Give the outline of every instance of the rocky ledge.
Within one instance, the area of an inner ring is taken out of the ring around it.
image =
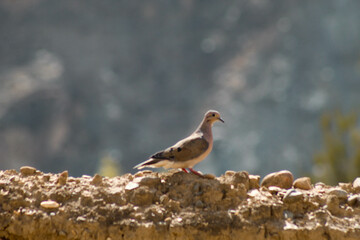
[[[302,178],[294,181],[291,172],[283,171],[271,174],[265,177],[259,187],[260,177],[241,172],[228,171],[219,178],[209,174],[202,177],[177,171],[161,173],[146,171],[139,172],[134,175],[128,174],[113,178],[102,177],[98,175],[77,178],[69,177],[66,171],[58,174],[46,174],[30,167],[22,167],[19,172],[14,170],[0,171],[0,239],[9,239],[157,239],[323,239],[360,239],[360,178],[356,179],[353,183],[341,183],[337,186],[327,186],[321,183],[311,184],[309,178]]]

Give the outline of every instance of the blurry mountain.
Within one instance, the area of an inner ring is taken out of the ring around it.
[[[336,108],[355,109],[359,106],[360,72],[360,2],[344,0],[296,1],[281,0],[275,3],[261,0],[237,1],[200,1],[184,0],[175,2],[157,1],[53,1],[39,0],[15,1],[5,0],[0,2],[0,133],[0,168],[17,168],[22,165],[33,165],[43,171],[61,171],[67,169],[75,176],[95,173],[104,152],[117,152],[120,168],[125,172],[154,152],[168,146],[193,131],[205,111],[211,108],[220,110],[227,124],[214,127],[215,140],[213,154],[197,167],[200,171],[219,174],[228,169],[249,171],[255,174],[262,174],[281,169],[289,169],[297,175],[311,171],[312,155],[321,145],[318,120],[324,110]]]

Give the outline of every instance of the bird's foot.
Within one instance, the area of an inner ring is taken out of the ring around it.
[[[187,168],[191,171],[190,172],[198,176],[203,177],[203,174],[200,173],[191,168]]]
[[[183,172],[184,171],[185,173],[189,173],[188,172],[185,168],[181,168]]]

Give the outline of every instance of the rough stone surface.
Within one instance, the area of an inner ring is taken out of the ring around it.
[[[310,190],[295,189],[287,190],[277,187],[262,187],[258,189],[250,189],[248,173],[230,171],[221,176],[210,179],[182,172],[154,173],[150,171],[143,171],[134,175],[128,174],[112,178],[103,177],[100,185],[93,185],[94,178],[87,176],[79,178],[68,177],[65,185],[58,184],[59,174],[45,174],[38,171],[32,175],[24,175],[13,170],[0,171],[0,239],[110,239],[229,239],[261,240],[268,239],[335,239],[356,240],[360,234],[360,209],[355,188],[350,187],[347,201],[343,202],[338,199],[342,196],[332,189],[339,190],[339,186],[333,187],[324,185]]]
[[[283,202],[286,203],[294,203],[299,201],[303,199],[304,195],[304,194],[300,192],[293,189],[289,189],[286,193],[283,199]]]
[[[217,177],[213,174],[208,174],[210,173],[202,175],[204,176],[204,178],[210,179],[214,179]]]
[[[293,176],[291,172],[286,170],[282,170],[282,171],[272,173],[265,176],[261,184],[261,186],[267,187],[274,186],[282,188],[287,189],[291,188],[293,183]]]
[[[268,191],[272,194],[278,194],[280,192],[284,191],[284,189],[274,186],[270,186],[269,188],[268,186]],[[286,191],[284,194],[285,196]]]
[[[32,175],[36,173],[36,168],[35,168],[28,166],[24,166],[20,168],[20,173],[26,176],[28,175]]]
[[[222,175],[219,179],[221,183],[229,184],[232,185],[236,185],[243,184],[246,189],[249,189],[249,174],[245,171],[240,172],[230,171],[226,171],[224,175]]]
[[[339,215],[341,211],[340,208],[340,203],[339,198],[335,195],[329,195],[326,200],[326,207],[331,213],[331,214],[335,215]]]
[[[360,205],[360,196],[358,193],[357,195],[353,195],[348,198],[348,204],[353,207],[359,207]]]
[[[348,193],[344,190],[336,188],[334,189],[329,190],[328,194],[329,193],[331,195],[335,195],[340,201],[344,201],[347,200],[348,196]]]
[[[293,184],[293,187],[296,188],[302,189],[305,190],[310,190],[311,188],[311,181],[309,177],[302,177],[297,179],[296,179]]]
[[[258,189],[260,186],[260,176],[258,175],[249,175],[249,188],[252,189]]]

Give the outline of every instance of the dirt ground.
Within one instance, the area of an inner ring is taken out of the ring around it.
[[[98,175],[78,178],[68,177],[66,172],[55,174],[46,174],[32,168],[25,167],[18,171],[12,170],[0,171],[0,239],[9,239],[157,239],[281,239],[360,239],[360,189],[351,183],[341,183],[337,186],[329,186],[319,183],[312,185],[310,191],[296,188],[286,189],[275,187],[259,187],[259,179],[244,172],[229,171],[219,177],[208,175],[203,177],[176,171],[161,173],[142,171],[134,175],[128,174],[113,178],[102,177]]]

